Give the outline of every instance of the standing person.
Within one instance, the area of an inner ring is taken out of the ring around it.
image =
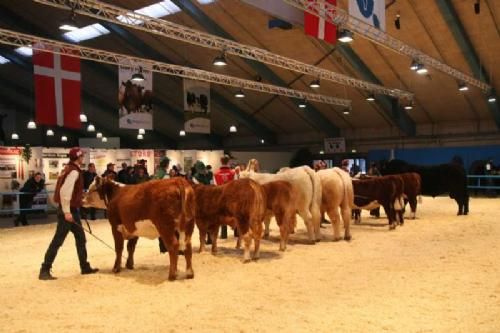
[[[15,219],[14,223],[17,228],[21,222],[23,226],[24,225],[28,225],[27,218],[26,219],[27,213],[26,209],[30,209],[32,207],[34,196],[35,198],[36,194],[43,190],[45,185],[41,173],[37,171],[34,176],[28,179],[23,186],[19,191],[24,193],[19,195],[19,203],[20,209],[19,216]]]
[[[121,164],[122,169],[118,172],[117,177],[117,181],[121,183],[126,184],[128,183],[128,179],[127,168],[128,168],[127,163],[126,164],[125,162]]]
[[[341,169],[348,173],[350,173],[349,166],[349,161],[348,159],[344,159],[343,161],[342,159],[341,165]]]
[[[214,177],[216,185],[222,185],[227,183],[235,179],[235,171],[230,168],[228,164],[229,164],[230,158],[228,155],[224,155],[220,160],[222,165],[216,172]],[[227,239],[227,226],[222,224],[221,229],[221,239]],[[238,237],[237,231],[235,228],[234,233],[235,237]]]
[[[206,166],[207,178],[210,179],[210,184],[214,184],[214,175],[212,170],[212,166],[210,165],[208,165]]]
[[[70,161],[67,165],[63,175],[58,178],[54,196],[54,201],[59,204],[57,211],[57,228],[52,240],[45,254],[44,260],[41,266],[39,277],[40,280],[52,280],[57,279],[52,276],[50,271],[59,249],[62,245],[68,233],[71,231],[75,238],[76,245],[80,266],[81,274],[93,274],[99,271],[97,268],[92,268],[87,260],[86,239],[83,227],[81,225],[79,208],[81,207],[83,192],[83,175],[80,166],[83,162],[84,154],[80,148],[76,147],[70,150],[69,155]]]
[[[115,164],[113,163],[108,163],[105,171],[102,175],[103,178],[109,178],[113,180],[114,180],[117,178],[117,174],[114,169]]]
[[[373,161],[370,165],[370,167],[367,172],[367,175],[370,176],[381,176],[381,174],[377,167],[376,163],[374,162]]]
[[[133,177],[131,184],[138,184],[143,183],[149,180],[149,176],[146,173],[145,167],[139,166],[136,170]]]
[[[199,160],[195,163],[194,168],[193,181],[199,183],[199,184],[210,185],[211,179],[208,173],[205,164],[201,161]]]
[[[159,166],[154,176],[152,177],[155,179],[161,179],[168,178],[169,174],[168,175],[167,170],[169,166],[170,160],[167,156],[163,157],[160,160]]]
[[[96,170],[95,164],[93,163],[89,163],[88,166],[87,170],[83,172],[83,181],[84,183],[83,188],[85,192],[88,191],[89,187],[92,183],[97,175]],[[82,206],[82,217],[86,219],[88,214],[89,215],[91,220],[95,220],[96,209],[94,207],[84,208]]]

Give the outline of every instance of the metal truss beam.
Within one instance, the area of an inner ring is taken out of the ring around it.
[[[164,20],[150,17],[99,1],[91,0],[32,0],[36,2],[64,9],[74,8],[76,13],[92,17],[131,28],[201,46],[206,48],[217,49],[229,54],[264,63],[348,86],[404,99],[411,99],[413,94],[397,89],[393,89],[361,80],[311,65],[255,47],[236,42],[236,41],[206,33]]]
[[[408,56],[423,64],[430,66],[463,82],[477,87],[487,92],[491,89],[490,85],[469,75],[465,74],[409,45],[372,26],[349,15],[346,11],[321,0],[281,0],[290,5],[324,19],[324,20],[348,29],[377,44],[401,54]]]

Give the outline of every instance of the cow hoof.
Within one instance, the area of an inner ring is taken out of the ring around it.
[[[396,229],[396,225],[395,224],[391,224],[390,226],[389,224],[389,230],[395,230]]]
[[[333,240],[334,242],[338,242],[338,241],[342,240],[342,237],[334,237]]]
[[[259,257],[255,257],[251,259],[254,261],[257,261],[261,258]]]
[[[344,236],[344,238],[345,241],[349,241],[353,238],[352,237],[351,235],[348,235]]]
[[[321,241],[322,240],[318,238],[318,239],[315,240],[315,243],[317,243]]]
[[[132,270],[134,269],[134,265],[132,264],[128,264],[127,262],[126,267],[127,269]]]
[[[171,281],[175,281],[176,280],[176,276],[175,275],[171,276],[173,275],[169,275],[168,280]]]
[[[243,259],[243,263],[246,264],[250,263],[251,261],[251,259]]]
[[[269,234],[265,234],[263,235],[263,239],[264,239],[268,240],[270,236]]]
[[[186,279],[193,279],[194,277],[194,273],[189,273],[186,275]]]
[[[121,270],[121,268],[114,267],[112,271],[114,272],[112,273],[119,273]]]

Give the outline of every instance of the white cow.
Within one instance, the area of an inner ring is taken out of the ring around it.
[[[351,213],[354,203],[354,194],[352,181],[348,173],[341,169],[336,167],[335,168],[319,170],[317,173],[321,181],[322,194],[321,213],[321,217],[325,211],[328,215],[333,226],[333,240],[336,241],[343,239],[340,235],[340,219],[341,215],[344,225],[344,240],[351,240],[350,227]],[[340,207],[341,214],[339,212]]]
[[[240,178],[250,178],[261,184],[279,180],[287,181],[291,184],[296,195],[297,200],[296,204],[297,212],[303,219],[307,229],[309,241],[314,242],[320,240],[320,215],[321,193],[321,184],[319,178],[313,170],[309,166],[304,166],[293,168],[284,168],[276,174],[264,173],[255,172],[257,161],[251,160],[246,170],[240,172]],[[266,221],[266,233],[269,234],[269,221]]]

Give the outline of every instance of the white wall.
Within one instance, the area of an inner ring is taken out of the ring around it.
[[[231,154],[237,161],[239,163],[247,164],[250,159],[254,158],[258,160],[262,172],[274,172],[282,167],[289,166],[290,160],[294,154],[294,152],[254,152],[232,151]]]

